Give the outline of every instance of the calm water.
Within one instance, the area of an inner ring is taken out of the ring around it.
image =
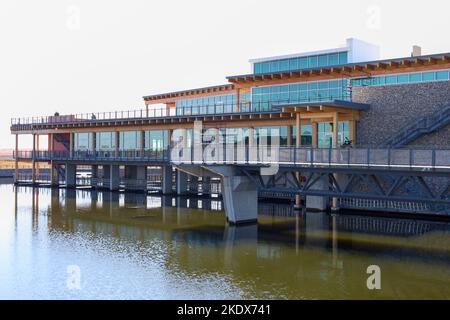
[[[450,298],[450,225],[446,223],[343,215],[333,216],[318,213],[292,214],[289,205],[260,204],[259,224],[237,228],[226,226],[224,214],[220,200],[178,199],[130,194],[124,195],[97,192],[38,189],[20,187],[15,191],[13,185],[0,185],[0,299],[229,299],[252,298],[329,299],[424,298]],[[378,265],[381,269],[381,290],[375,291],[366,289],[367,269],[368,265]]]

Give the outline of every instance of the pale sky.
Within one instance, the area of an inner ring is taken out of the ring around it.
[[[10,117],[49,115],[57,111],[61,114],[137,109],[144,106],[142,96],[146,95],[226,83],[225,76],[251,72],[248,59],[253,58],[332,48],[343,45],[346,38],[354,37],[380,45],[382,58],[409,56],[413,43],[422,46],[424,54],[450,52],[450,2],[442,0],[415,1],[411,0],[345,0],[335,1],[313,0],[308,1],[290,0],[229,0],[225,1],[207,0],[129,0],[125,1],[103,0],[0,0],[0,148],[13,148],[14,140],[9,131]],[[28,140],[22,139],[21,147],[28,147]]]

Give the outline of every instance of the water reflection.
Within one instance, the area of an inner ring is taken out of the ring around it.
[[[133,193],[124,194],[100,191],[19,187],[14,191],[12,186],[1,186],[1,201],[5,204],[1,218],[3,235],[0,253],[6,260],[0,274],[0,298],[188,298],[289,298],[302,299],[329,298],[333,299],[356,298],[450,298],[450,227],[448,223],[401,219],[348,215],[333,215],[304,211],[296,213],[289,204],[271,203],[259,203],[259,224],[235,227],[227,225],[220,200],[208,198],[181,198]],[[83,273],[83,289],[75,292],[67,289],[65,267],[70,264],[78,264]],[[367,267],[374,264],[380,266],[382,271],[382,291],[371,291],[366,288]]]

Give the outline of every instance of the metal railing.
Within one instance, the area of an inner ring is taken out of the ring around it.
[[[67,124],[113,120],[125,120],[155,118],[161,118],[181,116],[202,115],[215,115],[241,113],[258,113],[263,112],[278,111],[280,105],[296,103],[309,103],[330,102],[336,100],[342,100],[351,101],[351,91],[346,91],[338,96],[325,96],[309,97],[305,99],[298,99],[294,100],[286,99],[274,100],[266,102],[247,102],[224,104],[220,103],[197,106],[179,107],[174,109],[164,108],[155,108],[121,111],[82,113],[66,115],[60,115],[31,117],[11,118],[11,126],[21,125],[58,124]]]
[[[396,169],[429,170],[441,169],[450,170],[450,150],[434,149],[397,149],[345,148],[314,148],[276,147],[264,146],[254,147],[230,145],[215,149],[210,146],[201,145],[196,147],[189,148],[175,147],[168,150],[154,151],[131,150],[127,151],[76,151],[72,152],[46,151],[19,151],[17,155],[18,159],[33,159],[47,161],[53,160],[104,161],[131,161],[154,162],[170,162],[174,164],[207,165],[248,165],[265,166],[276,165],[310,167],[368,168],[373,169]],[[195,157],[200,154],[200,158]]]
[[[134,161],[157,162],[165,162],[169,161],[169,151],[167,150],[154,151],[146,150],[121,150],[117,151],[75,151],[71,152],[67,151],[18,151],[17,156],[14,151],[13,157],[20,159],[32,159],[44,161],[62,161],[66,160],[91,161]]]
[[[429,133],[445,126],[450,122],[450,103],[449,105],[430,115],[422,118],[406,126],[401,129],[392,137],[386,141],[384,145],[394,147],[400,147],[404,145],[418,137],[424,133]]]
[[[170,161],[175,164],[208,165],[243,165],[266,166],[274,165],[308,167],[326,167],[380,169],[437,170],[450,170],[450,150],[427,149],[429,150],[417,149],[343,148],[305,148],[285,147],[273,148],[269,146],[263,147],[245,147],[236,146],[232,147],[226,147],[215,150],[214,154],[203,149],[198,152],[195,148],[172,150],[171,155],[177,156]],[[195,158],[194,154],[203,154],[202,159]]]

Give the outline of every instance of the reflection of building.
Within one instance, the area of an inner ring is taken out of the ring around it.
[[[36,189],[20,187],[19,193],[29,192],[29,197],[34,197],[34,215],[21,215],[21,219],[33,219],[33,229],[39,224],[41,232],[48,229],[55,237],[59,231],[64,235],[64,240],[73,233],[85,240],[84,245],[88,245],[90,239],[99,239],[106,243],[115,243],[113,237],[134,242],[141,252],[151,254],[156,239],[160,259],[169,273],[195,278],[200,276],[225,279],[234,287],[250,294],[265,296],[276,292],[281,296],[296,298],[323,298],[370,297],[365,285],[367,265],[382,262],[386,284],[382,286],[385,297],[395,297],[401,290],[406,297],[418,291],[408,289],[419,286],[425,291],[438,288],[447,292],[444,274],[432,274],[421,261],[435,259],[448,265],[448,249],[441,244],[448,236],[448,224],[380,218],[369,219],[359,216],[333,216],[317,213],[303,213],[296,217],[264,216],[258,225],[248,225],[241,227],[225,226],[223,213],[197,210],[179,210],[171,206],[168,200],[165,213],[162,208],[145,209],[145,201],[165,203],[163,197],[159,200],[133,195],[126,200],[117,198],[106,202],[109,192],[93,192],[78,190],[73,194],[66,194],[64,189]],[[17,207],[30,206],[29,198],[19,197],[22,201]],[[407,273],[420,275],[411,283]],[[407,269],[404,264],[395,262],[399,260],[407,261]],[[21,228],[29,228],[30,224],[21,224]],[[47,206],[51,209],[46,212],[41,209]],[[106,254],[109,249],[103,248],[102,252]],[[119,246],[113,250],[121,250]]]

